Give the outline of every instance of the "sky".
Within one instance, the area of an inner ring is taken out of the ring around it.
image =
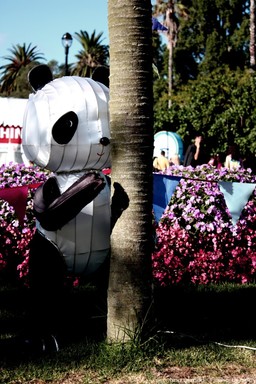
[[[61,41],[62,35],[69,31],[73,38],[73,43],[69,50],[68,62],[72,63],[76,61],[75,56],[81,48],[80,44],[74,37],[74,32],[86,31],[91,35],[95,29],[97,35],[103,31],[102,44],[109,45],[107,12],[108,4],[108,0],[4,0],[0,0],[0,12],[1,16],[0,29],[0,66],[10,63],[2,58],[6,56],[11,56],[9,49],[13,46],[26,44],[27,47],[31,42],[31,47],[36,46],[38,51],[44,55],[46,63],[52,60],[56,60],[59,65],[65,63],[65,54]]]
[[[74,32],[87,31],[90,36],[95,29],[97,35],[103,31],[102,40],[102,44],[109,45],[108,33],[107,14],[108,0],[37,0],[0,0],[0,12],[1,16],[0,29],[0,66],[10,63],[2,58],[11,55],[9,49],[13,46],[26,44],[27,47],[31,42],[31,47],[37,46],[37,50],[41,53],[43,53],[47,63],[51,60],[55,60],[60,64],[65,63],[65,54],[61,41],[62,35],[69,31],[73,38],[73,43],[69,50],[69,63],[76,61],[75,56],[81,48],[80,44],[74,37]]]

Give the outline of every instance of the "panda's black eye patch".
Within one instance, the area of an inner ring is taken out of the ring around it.
[[[76,131],[78,124],[78,117],[76,113],[72,111],[70,111],[65,114],[58,119],[55,123],[52,129],[52,135],[54,140],[59,144],[66,144],[70,142]]]

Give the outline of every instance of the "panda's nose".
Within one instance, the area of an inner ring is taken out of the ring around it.
[[[106,146],[110,144],[110,142],[109,138],[105,137],[102,137],[100,140],[100,144],[104,146]]]
[[[103,148],[110,144],[110,142],[109,138],[105,137],[102,137],[99,142],[100,145],[102,145],[101,152],[102,153],[97,153],[97,155],[101,157],[102,156],[104,155],[104,150]]]
[[[74,135],[77,129],[78,123],[78,117],[76,113],[72,111],[70,111],[60,117],[55,123],[52,128],[52,136],[55,141],[59,144],[66,144],[70,142]]]

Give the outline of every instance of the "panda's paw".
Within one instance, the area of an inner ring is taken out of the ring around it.
[[[24,353],[27,354],[44,354],[58,352],[59,350],[59,344],[56,337],[53,335],[46,335],[42,337],[28,338],[24,339],[23,345]]]

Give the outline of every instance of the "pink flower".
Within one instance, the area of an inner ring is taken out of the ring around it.
[[[153,254],[153,273],[156,283],[158,282],[162,285],[190,282],[198,284],[205,284],[229,281],[243,284],[254,281],[256,277],[256,236],[255,231],[256,205],[256,190],[245,207],[236,226],[233,226],[223,196],[219,191],[217,180],[251,182],[255,183],[256,178],[250,171],[242,170],[231,172],[225,169],[215,170],[205,166],[190,169],[182,167],[170,167],[169,174],[184,177],[180,182],[156,230],[157,236],[156,250]],[[212,180],[217,182],[200,182],[194,179]]]

